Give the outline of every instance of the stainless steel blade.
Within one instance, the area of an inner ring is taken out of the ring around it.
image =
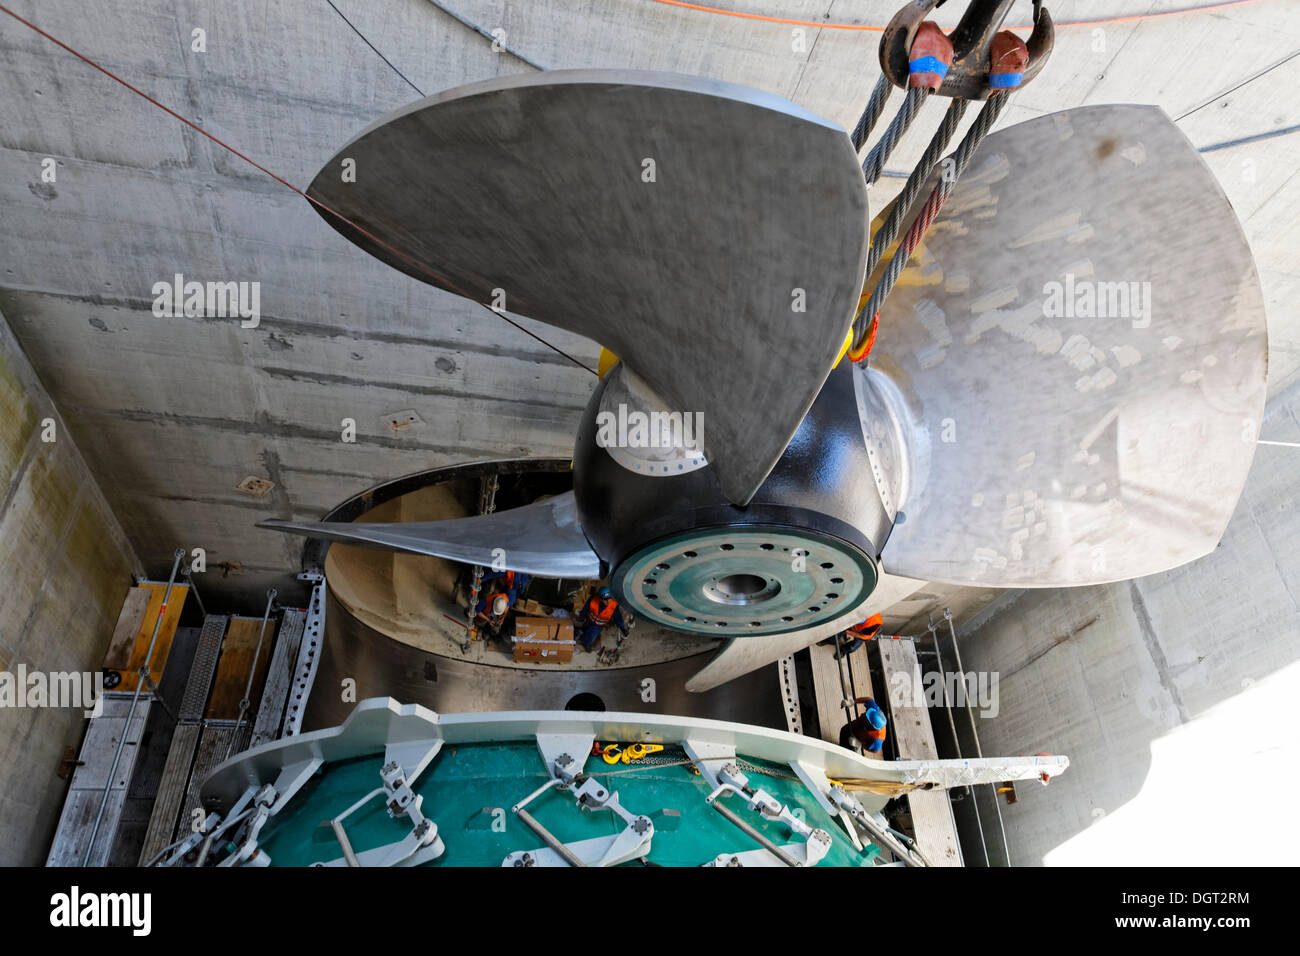
[[[1267,336],[1261,291],[1249,248],[1224,193],[1191,144],[1158,108],[1126,105],[1085,107],[1042,117],[988,136],[884,309],[869,369],[858,378],[860,410],[882,457],[901,459],[888,487],[899,515],[881,556],[888,572],[936,582],[1011,587],[1068,586],[1107,582],[1163,571],[1201,556],[1216,547],[1236,504],[1252,460],[1265,398]]]
[[[780,98],[736,85],[686,75],[592,69],[496,78],[429,97],[373,124],[325,165],[307,195],[355,223],[359,230],[322,210],[327,221],[362,249],[414,277],[457,294],[590,337],[620,356],[675,412],[704,414],[704,450],[731,502],[746,504],[780,456],[820,388],[846,335],[862,284],[866,250],[866,193],[854,149],[843,129]],[[355,162],[355,181],[344,181],[344,160]]]
[[[458,561],[552,577],[602,578],[601,561],[590,547],[582,531],[571,491],[524,506],[484,515],[438,521],[389,523],[297,522],[269,518],[257,526],[287,533],[410,554],[431,555]]]

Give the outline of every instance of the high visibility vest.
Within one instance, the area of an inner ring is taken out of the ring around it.
[[[586,607],[587,616],[589,621],[602,625],[608,625],[618,607],[617,601],[611,598],[602,605],[597,596],[592,596]]]
[[[511,571],[507,571],[503,578],[506,589],[511,590],[514,588],[515,572]]]
[[[507,601],[507,611],[509,610],[510,596],[508,592],[495,590],[490,593],[485,593],[480,600],[482,604],[482,609],[477,611],[477,616],[489,619],[495,616],[493,613],[493,603],[497,597],[504,597]]]
[[[847,629],[861,638],[867,638],[873,636],[882,628],[883,624],[882,615],[878,613],[860,623]]]
[[[865,713],[851,723],[850,728],[854,735],[866,745],[868,750],[872,752],[880,752],[883,748],[883,743],[886,738],[886,728],[877,729],[871,725]]]

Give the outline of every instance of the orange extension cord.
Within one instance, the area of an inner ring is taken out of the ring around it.
[[[832,29],[871,32],[883,32],[884,26],[811,21],[747,13],[676,0],[650,0],[656,3],[683,8],[699,12],[742,19],[825,29]],[[1257,3],[1261,0],[1224,0],[1216,3],[1165,11],[1089,20],[1057,22],[1053,25],[1059,28],[1093,26],[1131,22],[1212,11]],[[1015,30],[1030,30],[1033,25],[1022,25],[1009,28]]]

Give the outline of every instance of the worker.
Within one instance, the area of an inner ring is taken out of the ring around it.
[[[482,627],[491,637],[500,637],[500,630],[504,622],[504,618],[511,606],[511,602],[506,593],[498,592],[483,597],[476,606],[475,623],[476,627]]]
[[[590,651],[602,634],[605,627],[612,622],[616,625],[623,636],[627,636],[629,628],[610,588],[602,586],[587,602],[579,612],[576,621],[579,627],[577,640],[585,651]]]
[[[487,620],[498,618],[494,629],[499,628],[505,612],[515,605],[517,599],[526,590],[531,578],[526,574],[510,571],[489,573],[483,576],[480,583],[481,595],[475,607],[476,620],[481,617]],[[505,598],[505,608],[500,615],[488,611],[489,605],[494,603],[498,596]]]
[[[869,640],[879,634],[883,626],[882,615],[878,613],[838,634],[819,642],[819,644],[833,646],[837,648],[835,656],[837,660],[852,653],[864,645]]]
[[[840,734],[840,746],[873,755],[881,755],[886,734],[887,717],[871,697],[863,697],[855,699],[854,704],[861,704],[865,706],[864,712],[842,728]]]
[[[481,586],[486,590],[491,582],[499,582],[498,586],[489,590],[500,591],[506,594],[510,605],[514,605],[518,597],[526,591],[531,580],[530,576],[521,572],[509,571],[497,571],[484,575],[481,580]]]

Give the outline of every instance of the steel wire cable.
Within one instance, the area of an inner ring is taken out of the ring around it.
[[[884,273],[869,297],[860,309],[853,323],[853,342],[849,354],[857,353],[872,333],[881,307],[896,284],[912,254],[993,125],[999,117],[1009,98],[1009,93],[998,93],[988,99],[951,158],[952,164],[939,179],[922,209],[893,255]]]

